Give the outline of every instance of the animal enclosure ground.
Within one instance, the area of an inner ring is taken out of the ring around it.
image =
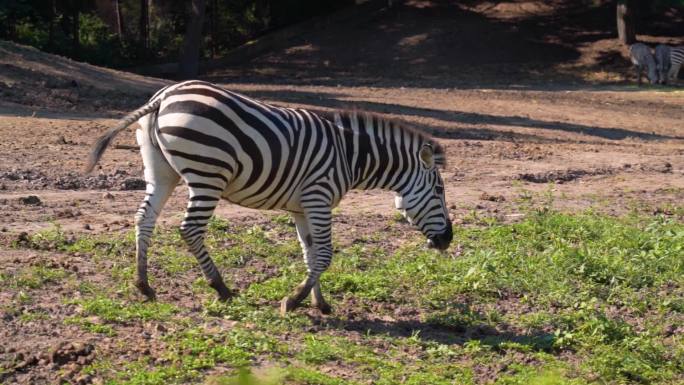
[[[330,317],[305,307],[284,318],[277,314],[278,301],[303,277],[304,269],[293,225],[283,213],[252,211],[221,202],[211,228],[208,247],[227,280],[240,294],[231,304],[217,303],[177,231],[188,196],[180,185],[163,211],[151,250],[150,275],[160,300],[147,304],[131,285],[134,272],[133,216],[143,196],[142,166],[131,129],[119,136],[92,176],[80,174],[92,141],[127,111],[139,105],[164,82],[91,67],[0,43],[0,224],[0,384],[232,384],[239,367],[251,368],[259,383],[324,384],[684,384],[684,125],[684,90],[676,87],[637,87],[624,82],[632,72],[613,35],[612,5],[588,19],[576,2],[559,1],[572,12],[557,12],[545,2],[492,2],[481,10],[446,7],[447,1],[408,1],[373,16],[370,28],[328,24],[241,67],[217,70],[205,78],[271,103],[327,111],[354,106],[430,130],[446,148],[449,163],[442,173],[456,237],[445,255],[424,249],[422,236],[399,218],[390,192],[351,192],[334,213],[334,264],[323,278],[323,289],[335,308]],[[502,49],[479,49],[473,58],[460,55],[482,36]],[[350,41],[361,47],[342,58]],[[653,44],[667,34],[640,37]],[[446,43],[462,44],[445,53]]]
[[[124,133],[92,177],[78,173],[92,139],[115,121],[80,117],[3,115],[0,132],[7,140],[0,144],[0,204],[5,215],[0,220],[2,242],[0,307],[3,319],[0,375],[5,383],[117,383],[146,384],[211,382],[228,384],[237,367],[246,366],[293,384],[491,383],[524,384],[558,380],[567,383],[673,383],[684,381],[681,337],[684,330],[682,246],[684,242],[684,171],[681,92],[673,89],[555,90],[438,90],[422,88],[306,87],[234,84],[229,87],[277,103],[326,110],[350,103],[430,129],[445,144],[449,159],[444,175],[448,205],[457,228],[453,245],[444,256],[424,249],[422,237],[395,216],[389,192],[353,192],[335,212],[334,238],[337,250],[331,272],[324,277],[324,290],[334,302],[335,314],[327,318],[306,307],[283,319],[277,315],[277,302],[304,274],[294,229],[286,216],[220,205],[210,238],[211,251],[228,280],[241,292],[231,304],[216,303],[195,262],[181,243],[177,230],[186,197],[180,185],[163,213],[150,260],[153,283],[160,301],[146,304],[132,287],[133,259],[132,217],[143,194],[140,189],[141,165],[131,132]]]

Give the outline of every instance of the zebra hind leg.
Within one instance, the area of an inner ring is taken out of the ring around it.
[[[147,253],[157,218],[166,202],[172,193],[180,177],[164,158],[162,153],[154,148],[150,143],[149,136],[145,134],[143,130],[137,130],[136,137],[141,149],[141,153],[144,165],[144,174],[146,182],[146,195],[135,216],[137,277],[134,285],[149,300],[155,300],[155,291],[149,286],[147,270]],[[147,130],[147,120],[142,119],[141,126]]]
[[[161,184],[152,185],[148,183],[148,192],[137,212],[135,217],[136,233],[136,249],[137,277],[135,285],[142,294],[149,300],[155,300],[155,292],[150,286],[148,281],[147,266],[147,253],[157,218],[164,204],[173,191],[176,182],[173,183],[160,185]]]
[[[220,273],[216,267],[207,250],[204,243],[208,223],[220,198],[220,194],[215,190],[204,190],[198,191],[190,187],[190,198],[184,219],[180,227],[181,235],[198,261],[205,277],[209,281],[209,286],[216,290],[221,301],[227,301],[236,294],[227,288]]]

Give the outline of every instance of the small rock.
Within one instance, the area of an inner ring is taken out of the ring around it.
[[[91,376],[86,374],[81,374],[83,375],[80,375],[74,379],[75,383],[79,385],[84,385],[92,383],[92,378]]]
[[[33,195],[28,195],[30,196],[18,198],[23,204],[28,205],[35,205],[37,206],[42,204],[41,200],[37,196]]]
[[[87,230],[92,230],[92,228],[90,224],[89,223],[85,223],[84,225],[84,229]]]
[[[495,202],[504,202],[506,198],[502,195],[491,195],[487,192],[483,192],[480,196],[480,199],[483,200]]]
[[[29,235],[27,232],[23,231],[18,234],[16,239],[17,243],[22,244],[26,244],[30,243]]]
[[[88,357],[94,349],[93,344],[73,343],[63,341],[61,342],[51,350],[50,358],[52,363],[61,366],[67,364],[69,365],[64,369],[68,371],[71,367],[76,367],[75,360],[79,363],[83,362],[86,364],[92,359]]]
[[[146,187],[146,183],[143,179],[137,178],[129,178],[123,181],[122,188],[124,190],[144,190]]]
[[[30,356],[24,360],[22,360],[19,364],[15,366],[15,370],[20,371],[25,369],[38,363],[38,359],[34,356]]]
[[[114,195],[109,192],[105,192],[107,193],[104,193],[102,197],[104,198],[102,199],[112,200],[114,199]]]
[[[57,138],[56,143],[57,144],[67,144],[67,142],[64,136],[62,135],[61,135]]]

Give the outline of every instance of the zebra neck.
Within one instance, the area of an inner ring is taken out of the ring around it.
[[[402,189],[408,180],[409,169],[413,163],[408,155],[406,139],[397,135],[397,131],[389,132],[378,132],[381,130],[345,130],[345,144],[346,156],[352,189],[378,189],[391,190],[397,192]]]

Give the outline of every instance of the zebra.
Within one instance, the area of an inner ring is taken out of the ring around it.
[[[655,56],[658,79],[659,84],[666,84],[668,81],[668,76],[671,65],[671,47],[667,45],[663,44],[658,44],[655,49]]]
[[[650,48],[646,45],[642,43],[635,43],[630,46],[630,58],[636,69],[637,73],[638,85],[642,85],[642,72],[646,69],[648,78],[651,84],[656,84],[658,80],[658,77],[656,69],[656,63]]]
[[[679,70],[684,62],[684,45],[680,45],[682,46],[670,47],[670,67],[668,75],[668,80],[671,81],[677,82]]]
[[[444,195],[444,183],[439,171],[447,163],[444,148],[426,133],[371,114],[355,111],[340,111],[329,117],[303,109],[284,108],[267,104],[207,82],[192,80],[165,87],[156,93],[147,103],[124,118],[95,141],[88,159],[85,172],[91,172],[114,137],[137,120],[140,125],[136,132],[144,167],[146,194],[135,216],[137,275],[135,285],[148,300],[155,300],[155,293],[148,283],[147,268],[147,251],[157,217],[179,180],[183,180],[189,191],[189,201],[180,229],[182,237],[197,260],[206,279],[222,301],[228,300],[236,294],[228,289],[204,245],[207,225],[220,199],[246,207],[258,209],[280,209],[292,214],[307,270],[306,278],[279,304],[282,315],[298,307],[311,292],[313,305],[326,315],[333,311],[322,295],[319,278],[332,262],[331,228],[332,210],[349,189],[384,189],[395,191],[395,207],[427,237],[427,247],[443,250],[449,247],[453,235]]]

